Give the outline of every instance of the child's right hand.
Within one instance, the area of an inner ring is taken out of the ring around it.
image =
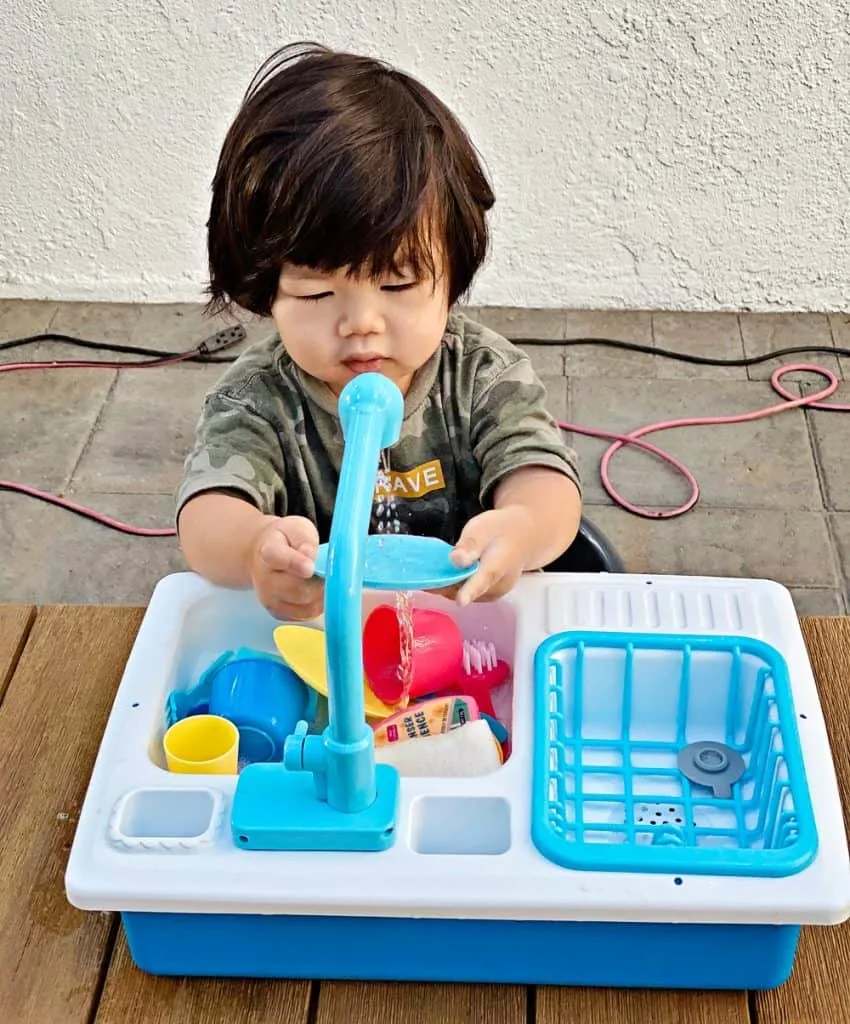
[[[319,547],[319,535],[313,523],[304,517],[289,516],[283,518],[269,517],[254,537],[250,550],[250,574],[253,586],[264,607],[277,618],[301,621],[317,617],[323,612],[324,596],[323,580],[313,577],[314,561]]]

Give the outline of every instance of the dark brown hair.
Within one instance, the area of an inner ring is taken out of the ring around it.
[[[467,292],[487,253],[489,238],[485,215],[495,199],[470,139],[450,110],[417,80],[377,60],[307,43],[284,47],[265,62],[252,81],[222,147],[214,179],[208,233],[210,309],[218,309],[234,303],[254,313],[268,316],[275,298],[282,263],[289,262],[328,272],[348,267],[352,274],[380,275],[397,269],[401,258],[419,275],[435,276],[434,242],[442,254],[451,304]]]

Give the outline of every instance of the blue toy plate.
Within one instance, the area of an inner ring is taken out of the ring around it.
[[[472,576],[478,568],[478,562],[464,569],[456,568],[449,559],[452,546],[437,538],[400,534],[383,535],[370,534],[366,542],[363,586],[370,589],[385,590],[429,590],[452,586]],[[324,578],[327,573],[328,543],[319,547],[315,565],[315,575]]]

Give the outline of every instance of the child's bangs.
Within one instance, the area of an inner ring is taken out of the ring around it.
[[[354,277],[377,279],[389,276],[413,275],[419,280],[427,278],[436,279],[437,266],[433,249],[435,240],[434,225],[426,211],[420,209],[398,223],[386,226],[354,216],[338,235],[336,229],[338,222],[334,222],[332,231],[321,219],[300,238],[293,238],[290,256],[285,261],[327,272],[346,270]]]
[[[353,276],[375,278],[404,273],[435,280],[438,270],[436,256],[442,246],[445,222],[444,205],[435,188],[429,156],[419,139],[410,147],[410,139],[382,140],[383,146],[364,147],[365,152],[342,154],[315,174],[309,194],[295,200],[302,213],[297,218],[282,210],[283,219],[294,228],[281,256],[287,262],[331,272],[346,269]]]

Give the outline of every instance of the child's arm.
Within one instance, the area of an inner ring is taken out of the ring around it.
[[[523,571],[541,568],[555,559],[569,547],[578,533],[581,515],[581,500],[579,491],[574,481],[565,475],[546,467],[529,466],[517,470],[505,478],[496,488],[494,510],[521,510],[532,519],[532,528],[523,541],[525,560]]]
[[[581,514],[581,498],[576,484],[565,474],[551,468],[531,465],[519,468],[502,479],[494,491],[494,508],[471,519],[462,533],[452,555],[455,565],[464,566],[480,559],[480,568],[460,589],[457,599],[461,605],[481,598],[495,599],[509,592],[523,572],[543,567],[569,547],[578,532]]]
[[[457,386],[461,396],[471,394],[470,440],[472,454],[481,469],[480,498],[484,511],[467,522],[452,557],[459,566],[480,559],[480,568],[460,589],[456,598],[463,604],[481,598],[492,599],[508,593],[522,572],[542,567],[554,560],[568,548],[578,532],[581,515],[581,496],[576,453],[568,447],[557,423],[547,409],[546,392],[528,357],[499,336],[480,328],[480,343],[461,369],[467,371]]]
[[[323,589],[321,581],[313,578],[313,565],[319,542],[318,531],[308,519],[295,516],[280,517],[264,514],[248,501],[220,492],[204,492],[189,500],[181,509],[178,525],[181,547],[189,567],[212,582],[225,587],[242,588],[253,587],[264,606],[276,617],[303,620],[320,615],[323,607]]]
[[[179,513],[178,526],[180,545],[189,568],[219,586],[237,588],[252,587],[250,575],[250,551],[259,530],[275,517],[264,515],[252,504],[240,498],[217,492],[205,492],[189,500]]]
[[[180,545],[189,568],[217,585],[236,588],[253,587],[263,605],[277,618],[310,619],[321,613],[323,598],[322,582],[311,577],[320,536],[310,520],[286,514],[288,504],[284,480],[286,452],[298,444],[297,427],[289,413],[288,398],[281,376],[273,367],[276,341],[272,339],[245,352],[205,399],[194,446],[187,459],[176,497]],[[280,431],[275,424],[288,423],[290,431]]]

